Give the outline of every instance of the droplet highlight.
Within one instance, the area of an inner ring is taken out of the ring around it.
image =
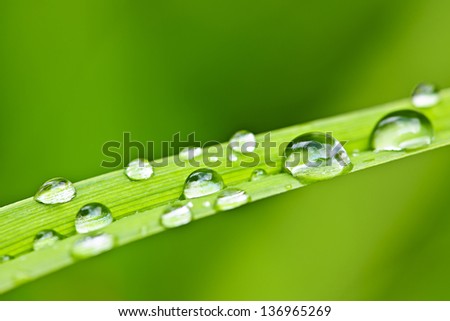
[[[420,83],[414,90],[411,99],[413,105],[418,108],[427,108],[432,107],[439,103],[440,99],[439,90],[437,86],[433,84],[429,83]]]
[[[149,179],[153,174],[154,173],[153,168],[149,161],[145,159],[135,159],[129,163],[125,170],[125,174],[130,180],[137,181]]]
[[[213,170],[209,169],[200,169],[191,173],[187,178],[185,182],[184,187],[183,194],[185,198],[189,199],[196,198],[212,194],[218,192],[224,188],[224,183],[221,175]]]
[[[433,126],[426,116],[414,110],[402,110],[400,111],[392,112],[381,119],[376,125],[371,136],[371,147],[376,151],[400,151],[417,149],[431,144],[433,137]]]
[[[36,250],[41,250],[41,249],[53,246],[55,243],[63,238],[61,234],[58,233],[53,230],[44,230],[39,232],[38,232],[35,237],[33,243],[33,248],[36,252]]]
[[[250,181],[255,181],[259,180],[264,177],[267,176],[267,172],[265,170],[261,169],[255,169],[252,173],[250,177]]]
[[[285,170],[302,183],[306,184],[318,181],[329,179],[336,176],[345,174],[351,171],[353,166],[345,149],[339,141],[329,134],[318,132],[310,132],[299,136],[292,140],[285,149],[284,156],[285,157],[284,166]]]
[[[89,258],[110,250],[114,247],[114,238],[112,235],[105,233],[95,235],[90,235],[84,236],[76,241],[73,245],[71,253],[74,258],[81,259]]]
[[[246,130],[240,130],[233,135],[230,140],[229,143],[233,151],[244,154],[253,152],[255,149],[257,144],[255,135],[251,132]]]
[[[13,259],[14,257],[10,255],[4,255],[0,256],[0,264],[3,263],[4,263]]]
[[[192,213],[188,205],[178,204],[172,204],[166,208],[161,216],[161,225],[166,228],[173,228],[188,224],[192,221]]]
[[[78,233],[87,233],[98,230],[105,227],[114,221],[110,211],[105,205],[98,203],[91,203],[86,205],[81,208],[76,216],[75,223],[75,228]]]
[[[216,210],[221,211],[231,210],[232,209],[243,205],[249,202],[250,198],[248,194],[244,191],[240,189],[234,188],[230,188],[219,193],[215,202],[214,207]]]
[[[199,147],[186,147],[181,150],[178,156],[181,161],[187,161],[198,157],[202,155],[203,151],[203,149]]]
[[[49,180],[44,183],[39,189],[34,198],[38,202],[45,204],[57,204],[66,203],[72,200],[76,195],[76,190],[72,183],[68,180],[62,177],[58,177]]]

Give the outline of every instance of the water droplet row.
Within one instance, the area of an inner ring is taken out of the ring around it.
[[[306,184],[327,179],[350,172],[354,166],[342,144],[329,134],[318,132],[310,132],[298,136],[289,143],[284,152],[284,169],[294,177]],[[388,114],[378,121],[371,134],[370,145],[374,151],[400,151],[421,148],[432,143],[433,135],[433,126],[426,116],[414,110],[401,110]],[[205,168],[192,172],[186,179],[181,199],[193,199],[218,193],[213,208],[218,211],[225,211],[248,203],[251,199],[245,191],[234,188],[224,189],[225,185],[221,176],[213,170]],[[95,232],[109,225],[114,220],[111,212],[105,205],[98,203],[90,203],[81,208],[75,217],[75,228],[78,233],[82,234]],[[35,201],[48,205],[68,203],[76,196],[76,189],[70,181],[61,176],[47,181],[41,186],[35,196]],[[113,247],[114,239],[111,235],[104,233],[95,235],[86,235],[75,242],[72,253],[76,257],[87,257],[103,252]],[[173,228],[187,224],[193,220],[192,204],[175,203],[168,206],[161,215],[161,225],[166,228]],[[429,108],[439,103],[440,99],[437,87],[431,84],[419,84],[414,91],[411,100],[412,104],[418,108]],[[253,153],[257,145],[255,135],[247,130],[237,131],[229,140],[233,151],[233,160],[237,160],[237,154]],[[132,181],[146,180],[154,175],[153,167],[147,159],[135,159],[125,169],[125,175]],[[64,236],[52,230],[43,230],[36,234],[33,244],[33,249],[38,250],[50,247]],[[193,147],[182,150],[179,155],[181,160],[188,160],[199,156],[203,153],[201,148]],[[255,181],[265,177],[267,173],[262,169],[255,169],[250,176],[250,181]],[[0,259],[0,263],[12,260],[13,256],[3,255]]]

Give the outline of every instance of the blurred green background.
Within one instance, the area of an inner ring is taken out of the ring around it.
[[[303,1],[16,1],[2,0],[0,6],[0,206],[32,196],[43,181],[59,175],[77,181],[109,171],[101,167],[101,145],[109,140],[120,140],[124,131],[130,131],[134,140],[168,140],[178,130],[185,135],[194,131],[200,140],[226,141],[232,133],[242,128],[261,132],[390,101],[407,96],[418,81],[432,81],[444,87],[450,86],[449,1],[388,0],[307,2]],[[450,300],[450,217],[446,199],[450,186],[449,147],[427,153],[268,199],[142,240],[80,263],[7,293],[1,299],[30,300],[65,299],[80,300],[375,300]]]

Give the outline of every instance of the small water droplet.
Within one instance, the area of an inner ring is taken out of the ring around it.
[[[371,136],[371,147],[376,151],[397,151],[415,149],[429,145],[433,138],[433,128],[431,123],[426,116],[416,111],[410,110],[402,110],[400,111],[392,112],[381,119],[376,125]]]
[[[35,195],[34,199],[39,202],[45,204],[57,204],[66,203],[73,199],[76,195],[76,190],[70,181],[66,179],[61,177],[57,177],[47,181],[43,184]]]
[[[125,174],[129,179],[134,181],[145,180],[149,178],[153,175],[153,168],[149,161],[145,159],[135,159],[129,163],[125,170]]]
[[[224,188],[224,183],[221,175],[213,170],[209,169],[200,169],[191,173],[187,178],[184,185],[184,189],[183,194],[185,198],[189,199],[196,198],[212,194],[217,192]]]
[[[190,209],[187,205],[179,204],[172,204],[166,208],[161,216],[161,225],[166,228],[173,228],[181,226],[190,223],[192,220],[192,214]]]
[[[202,203],[202,206],[207,208],[211,206],[211,202],[210,201],[206,201]]]
[[[260,179],[266,176],[267,176],[267,174],[265,170],[261,169],[255,169],[252,173],[250,179],[250,181],[255,181]]]
[[[285,189],[287,190],[291,190],[292,189],[292,185],[291,184],[287,184],[286,186],[285,184]]]
[[[1,256],[0,257],[0,263],[3,263],[11,260],[15,257],[8,255],[3,255]]]
[[[249,202],[250,198],[248,194],[244,191],[236,188],[230,188],[223,191],[218,195],[214,205],[215,209],[220,211],[224,211],[232,209],[243,205]]]
[[[39,232],[38,232],[35,237],[33,243],[33,248],[35,251],[38,250],[54,245],[57,241],[62,239],[64,237],[58,233],[53,230],[44,230]]]
[[[289,143],[285,150],[284,156],[285,156],[284,168],[293,176],[300,180],[304,184],[324,180],[350,172],[353,166],[348,156],[346,151],[340,142],[329,134],[318,132],[312,132],[298,136]]]
[[[232,149],[237,152],[245,154],[246,153],[250,153],[254,151],[256,147],[256,139],[255,135],[251,132],[246,130],[241,130],[237,132],[231,137],[229,144],[230,143]]]
[[[352,151],[352,156],[359,156],[360,154],[360,150],[358,149],[356,149]]]
[[[199,147],[186,147],[181,150],[178,157],[181,161],[185,161],[193,159],[203,154],[203,149]]]
[[[412,100],[412,104],[416,107],[421,108],[426,108],[431,107],[435,105],[440,101],[440,97],[438,88],[434,84],[428,83],[421,83],[414,89],[411,100]]]
[[[98,203],[91,203],[82,207],[79,211],[76,217],[75,222],[75,228],[78,233],[86,233],[94,231],[102,228],[110,224],[113,220],[110,210],[102,204]]]
[[[218,157],[216,156],[212,156],[208,157],[208,162],[213,163],[217,162],[218,161]]]
[[[114,237],[111,235],[106,233],[102,233],[97,235],[88,235],[84,236],[76,241],[73,245],[71,252],[72,256],[78,259],[82,259],[94,256],[112,249],[114,246]]]

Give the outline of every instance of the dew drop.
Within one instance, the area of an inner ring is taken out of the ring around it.
[[[284,167],[292,176],[297,178],[304,184],[324,180],[350,172],[353,166],[346,151],[340,142],[329,134],[318,132],[310,132],[299,136],[292,140],[286,148],[284,154],[285,158]]]
[[[3,263],[4,263],[13,259],[14,257],[10,255],[4,255],[0,256],[0,264]]]
[[[145,180],[149,178],[153,175],[153,168],[149,161],[145,159],[135,159],[129,163],[125,170],[125,174],[129,179],[134,181]]]
[[[58,233],[53,230],[45,230],[38,232],[35,237],[33,243],[33,248],[35,251],[38,250],[49,247],[55,244],[57,241],[62,239],[64,237]]]
[[[193,159],[202,155],[203,151],[203,149],[199,147],[186,147],[181,150],[178,156],[181,161],[185,161]]]
[[[82,259],[94,256],[112,249],[114,246],[114,237],[111,235],[106,233],[102,233],[97,235],[90,235],[84,236],[76,241],[73,245],[71,252],[73,257],[78,259]]]
[[[267,175],[266,171],[262,169],[255,169],[252,173],[250,177],[250,181],[254,181],[259,180]]]
[[[189,199],[196,198],[212,194],[217,192],[224,188],[224,183],[221,175],[213,170],[209,169],[200,169],[191,173],[187,178],[184,185],[184,189],[183,194],[185,198]]]
[[[429,145],[433,138],[433,128],[431,123],[427,117],[417,111],[409,110],[402,110],[400,111],[392,112],[381,119],[376,125],[371,136],[371,147],[376,151],[398,151],[416,149]]]
[[[210,201],[206,201],[202,203],[202,206],[206,208],[212,207],[211,206],[211,202]]]
[[[75,228],[78,233],[86,233],[94,231],[102,228],[110,224],[113,220],[110,210],[102,204],[98,203],[91,203],[82,207],[79,211],[76,217],[75,222]]]
[[[236,152],[246,154],[246,153],[250,153],[254,151],[256,147],[256,139],[255,135],[251,132],[246,130],[241,130],[237,132],[231,137],[229,144],[230,143],[231,148]]]
[[[243,205],[249,202],[250,198],[248,194],[244,191],[236,188],[230,188],[219,193],[215,202],[214,207],[216,210],[223,211],[229,210]]]
[[[438,88],[434,84],[428,83],[421,83],[414,89],[411,100],[414,106],[420,108],[427,108],[431,107],[435,105],[440,101],[440,97]]]
[[[192,213],[188,205],[178,204],[172,204],[166,208],[161,216],[161,225],[166,228],[173,228],[181,226],[190,223],[192,220]]]
[[[68,180],[62,177],[58,177],[49,180],[44,183],[39,189],[34,198],[36,201],[45,204],[57,204],[66,203],[73,199],[76,195],[76,190],[72,183]]]
[[[292,189],[292,185],[291,184],[287,184],[286,186],[285,184],[285,189],[287,190],[291,190]]]

